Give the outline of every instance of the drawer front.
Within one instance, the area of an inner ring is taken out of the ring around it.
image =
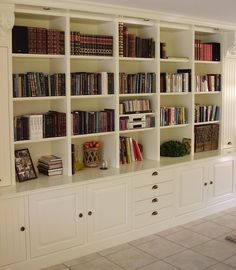
[[[146,185],[150,185],[156,183],[165,182],[163,181],[173,180],[174,178],[175,173],[174,170],[153,170],[151,171],[137,175],[134,178],[133,176],[134,186],[136,187],[140,187]]]
[[[138,188],[135,189],[135,201],[143,200],[170,193],[174,192],[173,191],[173,181],[167,181],[169,182],[159,183],[153,183],[153,184]]]
[[[135,216],[135,228],[138,228],[153,224],[164,220],[170,218],[172,214],[172,207],[168,207],[166,208],[158,209],[151,211]]]
[[[157,208],[159,209],[174,205],[173,204],[173,195],[171,194],[167,194],[169,195],[166,195],[155,197],[145,200],[136,202],[135,205],[135,213],[136,215],[157,209]]]

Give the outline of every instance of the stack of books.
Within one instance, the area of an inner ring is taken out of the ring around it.
[[[50,176],[56,175],[60,175],[63,173],[63,169],[62,158],[59,157],[54,155],[45,155],[40,158],[38,162],[38,171],[43,174]]]

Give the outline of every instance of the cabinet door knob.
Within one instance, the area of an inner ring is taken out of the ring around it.
[[[156,172],[155,170],[152,174],[152,176],[157,176],[158,174],[157,170]]]
[[[232,145],[232,142],[229,141],[227,144],[230,145]]]
[[[154,216],[159,214],[157,213],[159,212],[156,211],[152,212],[153,217]]]
[[[205,181],[204,186],[207,186],[207,183]]]
[[[152,203],[158,202],[158,200],[159,199],[156,198],[152,199]]]
[[[24,232],[25,231],[25,227],[23,225],[20,229],[20,231]]]
[[[2,181],[1,177],[0,179],[0,183]]]
[[[213,183],[213,181],[210,181],[211,186]]]
[[[88,214],[90,217],[92,215],[92,211],[89,211]]]
[[[154,185],[153,184],[152,189],[158,189],[158,185]]]
[[[79,217],[82,218],[83,216],[82,212],[81,214],[80,212]]]

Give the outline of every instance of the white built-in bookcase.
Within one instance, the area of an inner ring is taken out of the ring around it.
[[[103,148],[103,157],[109,161],[109,166],[119,167],[119,136],[129,136],[134,138],[143,145],[143,156],[145,160],[160,161],[160,144],[168,140],[182,140],[182,138],[191,138],[191,156],[194,155],[194,103],[209,104],[216,104],[222,108],[222,92],[195,93],[195,75],[211,73],[222,73],[223,62],[224,32],[210,28],[198,27],[196,26],[130,18],[116,18],[109,15],[87,14],[72,12],[68,13],[60,10],[56,11],[18,9],[15,13],[15,25],[51,28],[65,31],[65,55],[46,55],[12,54],[12,73],[19,73],[32,71],[50,73],[57,72],[66,73],[66,96],[58,97],[11,98],[10,102],[12,106],[14,116],[29,113],[45,112],[49,110],[58,110],[66,113],[67,123],[67,136],[43,139],[35,141],[20,141],[14,142],[13,133],[11,139],[11,144],[14,145],[14,150],[18,149],[29,148],[35,167],[40,156],[48,154],[53,154],[63,157],[64,175],[71,175],[71,143],[79,145],[79,157],[82,162],[82,144],[89,140],[98,140],[102,142]],[[107,108],[115,109],[115,131],[111,132],[87,135],[71,135],[71,124],[70,115],[72,110],[101,110]],[[90,96],[70,96],[70,73],[78,71],[93,72],[100,72],[105,71],[114,73],[114,94],[110,95]],[[119,102],[126,99],[137,99],[140,98],[147,98],[151,100],[152,113],[155,117],[155,127],[123,131],[119,131]],[[83,33],[113,35],[113,57],[99,56],[70,56],[70,31],[79,31]],[[119,22],[123,22],[128,26],[129,32],[144,38],[153,38],[155,42],[155,58],[141,58],[119,57],[119,37],[118,30]],[[147,94],[119,94],[119,72],[133,73],[142,72],[156,72],[156,88],[155,93]],[[192,91],[185,93],[160,93],[160,72],[176,72],[179,69],[192,69]],[[216,41],[221,43],[221,62],[194,61],[194,42],[195,38],[210,42]],[[183,106],[187,108],[188,114],[188,123],[183,125],[160,127],[160,106]],[[160,42],[165,42],[168,56],[176,57],[173,59],[160,59]],[[12,165],[12,175],[14,175],[14,160],[11,160]],[[219,150],[221,147],[221,140],[219,140]],[[220,116],[220,132],[222,125]]]

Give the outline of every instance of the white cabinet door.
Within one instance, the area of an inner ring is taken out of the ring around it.
[[[10,119],[9,100],[8,94],[9,88],[9,83],[8,79],[9,73],[9,67],[8,52],[9,48],[5,47],[0,47],[0,97],[1,95],[0,104],[0,124],[1,122],[0,140],[0,186],[9,185],[11,184],[11,156],[10,137],[11,139],[10,132]]]
[[[213,164],[209,169],[209,182],[208,180],[209,188],[209,203],[215,203],[229,199],[234,196],[235,192],[234,176],[235,170],[235,161],[236,160],[232,159],[231,160],[221,161],[218,162]]]
[[[193,211],[204,207],[206,195],[207,181],[206,183],[207,172],[207,168],[203,165],[199,165],[197,166],[189,166],[188,168],[182,167],[180,170],[177,182],[177,196],[178,214],[181,214]]]
[[[91,241],[101,239],[115,235],[122,232],[128,231],[131,227],[131,181],[125,178],[116,180],[92,184],[87,186],[87,194],[88,236],[88,240]]]
[[[80,217],[83,212],[83,189],[81,188],[75,189],[71,188],[69,189],[55,190],[29,196],[29,214],[30,218],[31,252],[32,257],[38,256],[74,246],[81,244],[84,242],[85,227],[84,217]]]
[[[18,197],[20,198],[4,199],[0,200],[0,266],[18,262],[22,261],[26,259],[26,247],[25,222],[24,197]]]

